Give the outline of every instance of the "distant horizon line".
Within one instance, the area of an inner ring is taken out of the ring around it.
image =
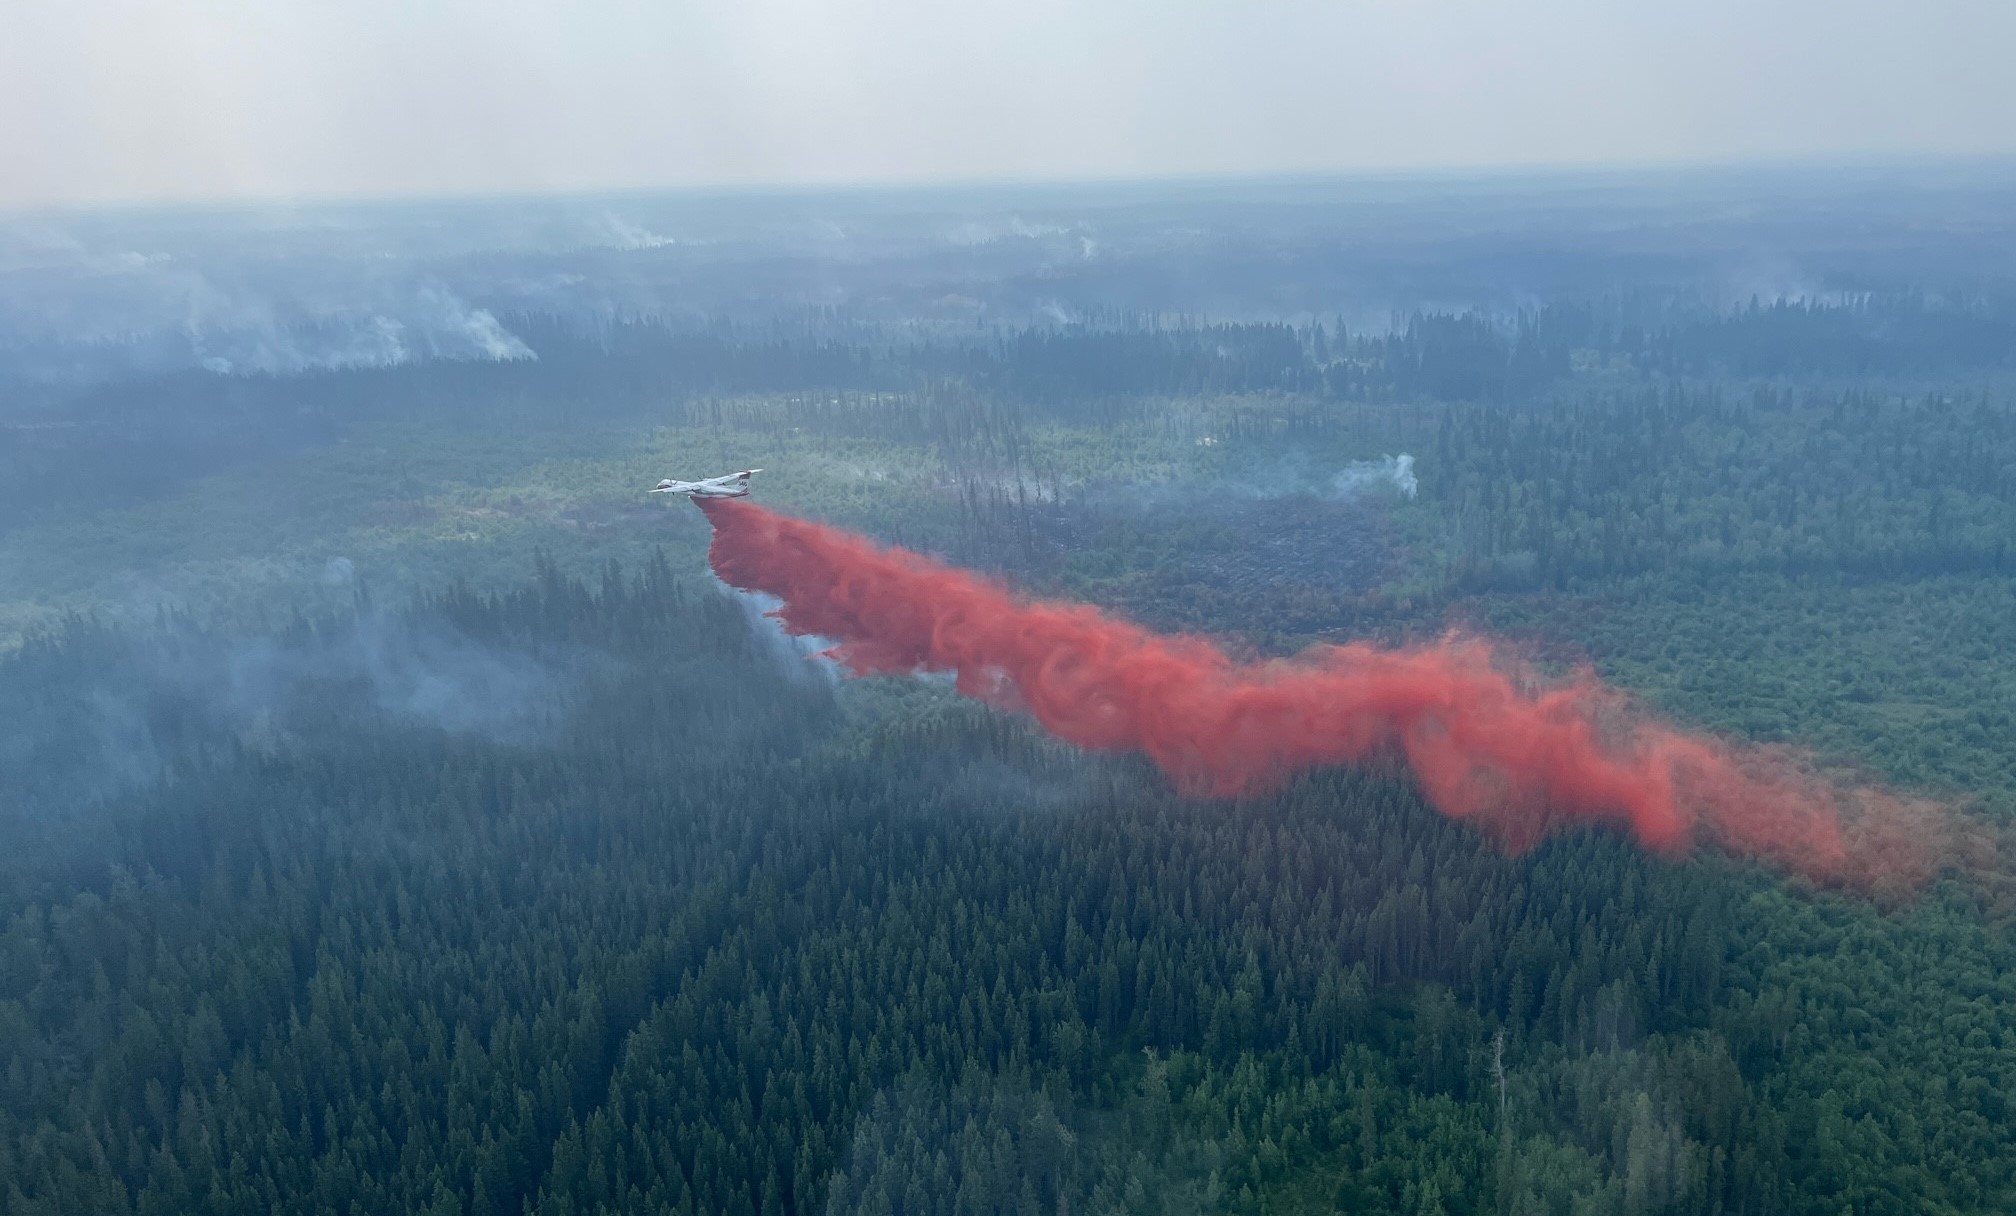
[[[1247,187],[1331,187],[1355,185],[1440,185],[1591,180],[1620,185],[1664,177],[1815,173],[1834,175],[1878,174],[1914,168],[2016,172],[2016,152],[1891,152],[1639,160],[1464,163],[1325,169],[1202,171],[1108,176],[980,175],[933,178],[844,178],[794,181],[760,180],[560,188],[510,187],[405,192],[253,193],[234,195],[167,195],[129,198],[91,197],[45,202],[0,202],[0,219],[92,214],[358,209],[429,205],[518,205],[584,200],[600,201],[902,195],[921,196],[1023,191],[1148,190],[1208,190]]]

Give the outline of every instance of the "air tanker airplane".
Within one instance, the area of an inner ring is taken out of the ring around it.
[[[696,481],[661,480],[651,493],[684,495],[694,498],[727,498],[747,496],[750,492],[750,478],[762,469],[750,469],[727,475]]]

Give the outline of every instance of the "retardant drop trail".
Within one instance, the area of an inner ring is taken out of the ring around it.
[[[1431,646],[1393,650],[1358,644],[1318,647],[1291,661],[1240,665],[1204,639],[1160,636],[1086,606],[1025,600],[993,581],[829,527],[776,514],[742,499],[698,500],[715,528],[709,560],[723,582],[782,600],[774,614],[791,633],[838,639],[832,656],[857,674],[954,673],[961,693],[1024,710],[1057,737],[1085,748],[1141,750],[1188,794],[1230,796],[1263,791],[1313,766],[1362,762],[1388,751],[1405,757],[1428,801],[1443,813],[1487,827],[1514,849],[1526,848],[1557,822],[1619,822],[1651,849],[1677,855],[1703,839],[1828,882],[1883,888],[1917,885],[1938,865],[1938,808],[1872,788],[1846,788],[1820,778],[1789,752],[1732,745],[1649,720],[1589,673],[1549,686],[1478,638],[1451,637]]]

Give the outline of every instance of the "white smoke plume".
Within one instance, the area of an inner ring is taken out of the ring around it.
[[[782,606],[782,601],[763,593],[743,591],[716,580],[716,584],[741,610],[758,645],[789,676],[795,680],[817,677],[836,682],[841,676],[840,665],[823,653],[838,644],[835,640],[811,636],[799,636],[788,633],[777,619],[768,614]]]
[[[214,372],[283,374],[304,371],[395,366],[416,361],[443,360],[507,361],[537,358],[536,353],[485,309],[474,308],[437,283],[406,290],[370,311],[352,311],[338,304],[301,319],[271,307],[234,301],[192,311],[183,331],[200,365]]]
[[[1296,496],[1310,496],[1329,501],[1344,501],[1385,492],[1413,500],[1420,488],[1413,455],[1406,453],[1350,462],[1340,468],[1323,462],[1303,451],[1265,459],[1231,456],[1212,473],[1144,484],[1093,483],[1073,497],[1087,504],[1107,509],[1150,511],[1191,507],[1203,500],[1258,502]],[[1208,451],[1225,451],[1214,438],[1199,439],[1199,447]]]
[[[610,211],[605,211],[597,218],[590,241],[597,246],[625,251],[637,251],[675,246],[680,243],[677,239],[660,234],[640,225],[630,222]]]
[[[1354,462],[1336,474],[1330,481],[1331,496],[1348,497],[1389,485],[1405,498],[1414,499],[1418,489],[1418,480],[1413,470],[1415,458],[1410,454],[1403,453],[1374,460]]]
[[[486,309],[472,304],[439,277],[393,255],[325,254],[314,231],[296,236],[301,250],[292,257],[265,256],[232,247],[224,234],[168,252],[132,239],[166,234],[24,222],[0,225],[0,345],[16,352],[15,373],[29,379],[64,380],[201,367],[220,374],[276,374],[390,366],[429,360],[500,361],[537,358],[533,351]],[[243,242],[256,244],[259,232],[236,232]]]

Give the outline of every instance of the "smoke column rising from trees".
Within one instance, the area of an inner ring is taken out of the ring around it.
[[[1846,788],[1818,776],[1787,751],[1729,744],[1652,721],[1587,671],[1549,685],[1481,639],[1452,636],[1430,645],[1388,650],[1361,643],[1316,648],[1291,661],[1239,664],[1202,638],[1160,636],[1082,605],[1026,600],[995,582],[829,527],[783,516],[743,500],[696,500],[715,527],[709,561],[724,583],[778,597],[775,615],[790,633],[840,639],[830,654],[857,675],[951,671],[962,694],[1025,711],[1059,738],[1084,748],[1143,751],[1187,794],[1225,797],[1264,791],[1309,768],[1401,755],[1434,808],[1489,830],[1514,851],[1528,847],[1556,824],[1618,823],[1655,852],[1678,856],[1702,841],[1830,883],[1885,889],[1919,884],[1938,866],[1939,808],[1871,788]]]

